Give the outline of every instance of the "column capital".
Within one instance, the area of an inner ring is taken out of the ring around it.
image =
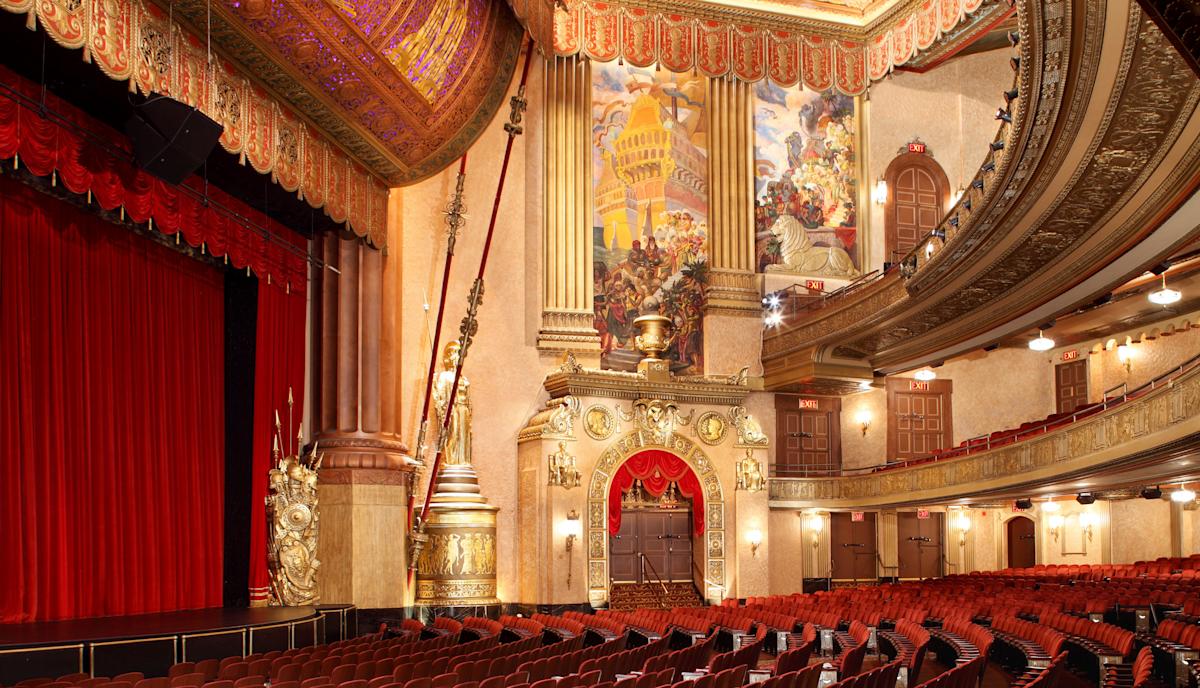
[[[706,302],[706,314],[712,314],[745,317],[759,317],[763,314],[757,276],[752,272],[737,269],[721,268],[712,268],[709,273],[709,284]]]

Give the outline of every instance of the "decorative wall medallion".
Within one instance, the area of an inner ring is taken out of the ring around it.
[[[716,445],[722,441],[726,433],[727,425],[724,417],[720,414],[716,412],[709,411],[701,415],[696,423],[695,430],[698,437],[704,442],[709,445]]]
[[[588,408],[584,416],[584,429],[591,438],[598,440],[604,440],[611,436],[615,428],[616,420],[611,410],[605,406],[597,404]]]
[[[744,406],[735,406],[730,409],[730,420],[738,432],[739,444],[749,446],[767,446],[769,441],[760,424],[747,410]]]

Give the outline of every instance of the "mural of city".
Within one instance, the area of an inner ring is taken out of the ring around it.
[[[708,274],[707,215],[707,149],[705,125],[705,78],[610,63],[593,63],[592,105],[593,145],[595,325],[601,336],[603,367],[632,371],[641,357],[634,347],[634,318],[655,312],[671,319],[675,330],[667,354],[676,373],[703,374],[703,311]]]
[[[855,99],[832,91],[816,92],[799,86],[783,88],[764,80],[754,88],[756,261],[758,272],[776,272],[817,277],[855,278],[861,274],[861,253],[859,249],[857,211],[858,191],[857,168],[858,124]]]

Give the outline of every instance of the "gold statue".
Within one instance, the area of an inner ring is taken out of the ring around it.
[[[560,486],[568,489],[579,486],[581,476],[576,466],[576,460],[574,456],[567,452],[564,442],[559,441],[558,446],[558,451],[549,454],[548,459],[549,479],[548,486]]]
[[[443,459],[446,465],[471,465],[471,407],[469,397],[469,382],[465,376],[460,376],[458,388],[448,426],[444,424],[447,407],[459,360],[460,343],[456,340],[449,343],[444,350],[443,362],[444,370],[437,375],[433,391],[434,406],[439,427],[444,427],[445,436],[444,440]]]
[[[761,468],[761,462],[754,458],[752,449],[746,448],[745,458],[737,463],[737,477],[735,489],[756,492],[765,488],[765,480]]]
[[[276,434],[273,451],[277,466],[269,472],[269,491],[266,501],[268,532],[268,566],[270,578],[270,605],[275,606],[306,606],[319,604],[316,576],[320,563],[316,555],[319,529],[317,478],[322,457],[315,450],[306,457],[291,455],[280,457],[280,441]],[[303,437],[297,438],[303,445]]]

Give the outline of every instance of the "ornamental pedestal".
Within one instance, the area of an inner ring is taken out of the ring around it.
[[[416,605],[430,608],[491,606],[500,604],[496,594],[496,514],[499,508],[488,504],[481,494],[475,469],[469,464],[451,464],[440,469],[424,532],[427,538],[418,560]]]

